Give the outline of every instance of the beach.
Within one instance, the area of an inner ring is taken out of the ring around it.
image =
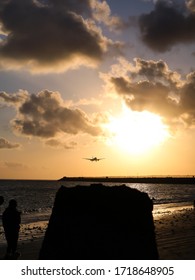
[[[154,220],[157,244],[159,255],[160,260],[195,260],[195,209],[192,207],[188,207],[186,208],[167,210],[163,213],[158,214],[158,211],[154,212]],[[20,239],[18,245],[18,250],[21,254],[20,260],[37,260],[39,257],[39,253],[46,228],[47,228],[48,221],[43,221],[41,222],[33,223],[26,225],[22,225],[21,228]],[[4,258],[6,248],[6,244],[4,243],[0,245],[0,259]]]
[[[156,238],[160,259],[165,260],[195,260],[195,209],[191,208],[183,209],[164,214],[161,217],[154,219],[155,228],[156,234]]]

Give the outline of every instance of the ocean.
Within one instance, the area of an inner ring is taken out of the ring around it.
[[[56,193],[62,184],[63,185],[69,187],[77,185],[90,185],[90,182],[69,182],[45,180],[0,180],[0,195],[4,197],[5,201],[3,205],[0,206],[0,216],[8,204],[9,200],[13,198],[17,200],[18,205],[18,209],[22,214],[22,222],[24,230],[22,234],[26,235],[25,231],[30,227],[28,226],[36,223],[36,227],[39,228],[39,224],[45,222],[45,226],[49,219],[52,209]],[[185,208],[192,208],[195,197],[195,185],[189,184],[155,184],[127,183],[126,185],[132,188],[134,188],[147,193],[154,203],[154,207],[153,214],[155,218],[160,217],[161,214],[168,213],[175,210],[179,210]],[[110,186],[115,185],[121,185],[117,183],[106,183],[104,184]],[[3,235],[2,226],[2,222],[0,218],[1,238]]]
[[[1,208],[1,212],[8,205],[8,201],[13,198],[17,200],[18,204],[18,208],[24,215],[29,216],[36,215],[40,216],[51,212],[57,190],[63,185],[69,187],[77,185],[90,185],[90,182],[69,182],[46,180],[0,180],[0,194],[4,197],[5,201]],[[135,188],[141,191],[148,193],[149,197],[153,200],[156,208],[165,208],[171,205],[192,205],[195,198],[195,185],[183,184],[153,184],[127,183],[126,185],[132,188]],[[121,185],[117,183],[106,183],[104,184],[110,186],[115,185]]]

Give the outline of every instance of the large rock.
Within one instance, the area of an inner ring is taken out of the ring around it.
[[[62,187],[57,192],[52,212],[42,245],[40,252],[40,259],[102,259],[158,259],[158,254],[157,250],[152,212],[153,207],[152,202],[148,195],[135,189],[132,189],[124,185],[120,186],[107,187],[99,184],[88,186],[77,186],[72,188]]]

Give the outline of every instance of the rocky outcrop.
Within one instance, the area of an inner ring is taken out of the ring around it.
[[[158,259],[158,255],[155,237],[155,233],[152,212],[153,205],[151,200],[146,193],[141,192],[135,189],[132,189],[124,185],[109,187],[99,184],[95,184],[90,186],[76,186],[72,188],[62,187],[57,192],[52,212],[42,245],[39,257],[41,259],[102,259]]]

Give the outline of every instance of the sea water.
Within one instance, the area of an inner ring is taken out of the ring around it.
[[[51,213],[57,190],[63,185],[69,187],[77,185],[90,185],[90,182],[72,182],[44,180],[0,180],[0,195],[4,197],[5,201],[4,203],[0,208],[0,216],[6,207],[7,207],[9,200],[13,198],[17,200],[18,208],[22,214],[22,222],[27,223],[48,220]],[[154,214],[160,214],[175,208],[188,207],[192,207],[195,196],[195,185],[183,184],[153,184],[127,183],[126,185],[132,188],[134,188],[147,193],[154,203]],[[121,184],[111,183],[105,183],[105,185],[112,186]]]

